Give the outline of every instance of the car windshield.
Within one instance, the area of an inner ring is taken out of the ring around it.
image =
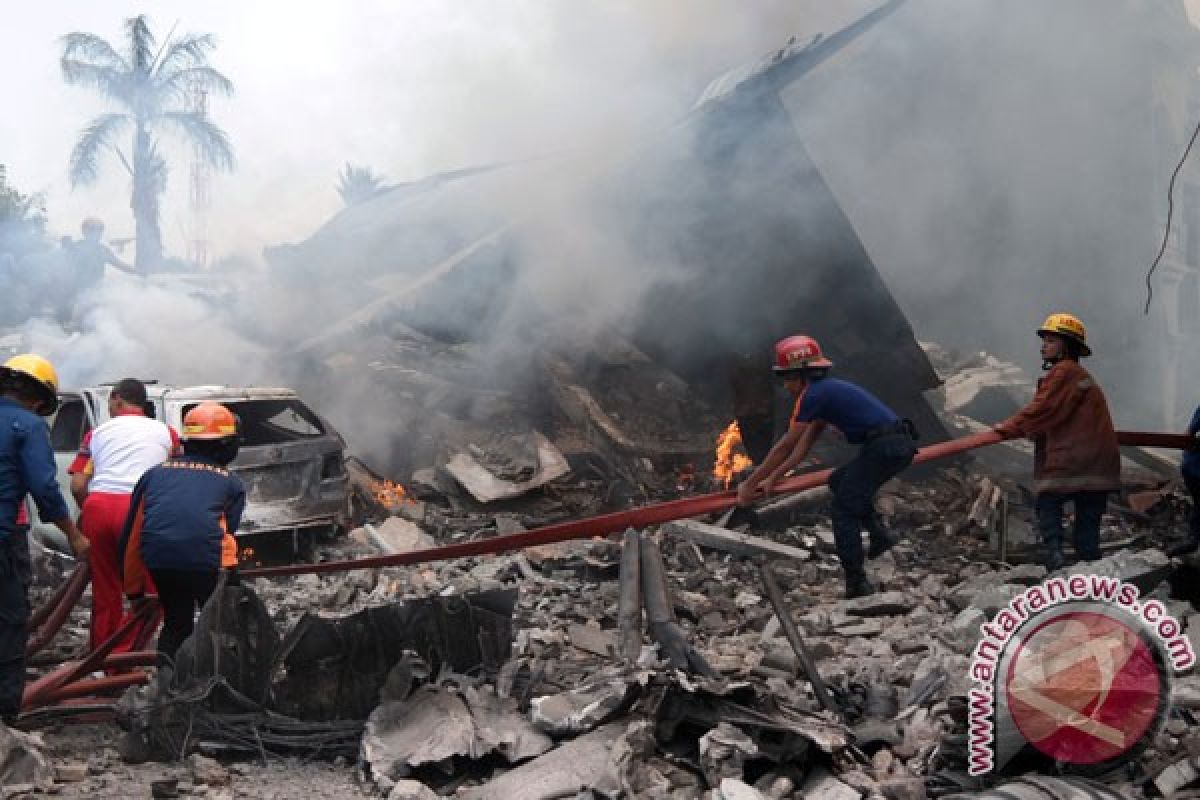
[[[243,447],[284,443],[292,441],[308,439],[324,435],[326,430],[317,416],[297,398],[283,398],[242,401],[220,401],[238,417]],[[195,404],[184,406],[183,412],[185,416]]]

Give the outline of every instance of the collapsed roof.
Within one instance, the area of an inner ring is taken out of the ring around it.
[[[939,383],[909,324],[807,150],[778,92],[871,31],[904,2],[894,0],[833,36],[802,46],[791,44],[761,64],[714,82],[691,113],[669,129],[627,153],[602,153],[460,171],[397,187],[340,212],[304,243],[271,249],[267,258],[281,279],[303,281],[336,274],[326,314],[343,316],[297,348],[317,361],[350,349],[346,343],[403,328],[443,342],[470,344],[491,373],[522,365],[530,352],[563,354],[588,386],[612,378],[602,372],[610,356],[591,354],[592,342],[616,333],[666,369],[683,377],[707,402],[745,417],[771,418],[782,406],[767,367],[772,342],[801,330],[819,337],[843,374],[864,383],[934,439],[943,431],[921,394]]]

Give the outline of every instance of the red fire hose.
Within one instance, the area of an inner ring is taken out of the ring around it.
[[[608,535],[630,528],[641,528],[680,519],[727,510],[736,504],[736,491],[731,490],[639,507],[579,520],[554,524],[522,533],[404,553],[344,561],[254,568],[241,571],[245,577],[271,577],[419,564],[509,551],[571,540]],[[90,694],[109,693],[144,680],[145,674],[140,672],[97,679],[79,679],[97,667],[117,668],[152,664],[152,654],[138,653],[108,656],[112,648],[103,646],[80,662],[65,665],[26,688],[25,710]],[[85,563],[35,616],[42,623],[36,637],[39,649],[54,635],[88,581]],[[1002,437],[989,431],[920,448],[914,464],[940,459],[999,442]],[[1120,445],[1188,449],[1195,447],[1195,439],[1182,435],[1139,432],[1118,432]],[[776,494],[789,494],[824,485],[833,471],[828,469],[783,480],[773,488]]]
[[[492,554],[572,540],[614,534],[631,527],[641,528],[671,521],[725,510],[736,504],[736,491],[730,490],[660,503],[583,519],[554,524],[525,532],[410,552],[345,561],[252,568],[241,572],[248,577],[270,577],[419,564],[487,554]],[[913,462],[920,463],[951,456],[1002,441],[998,434],[987,431],[921,448]],[[1122,445],[1164,447],[1188,449],[1196,442],[1190,436],[1135,432],[1119,432],[1118,439]],[[776,485],[775,492],[781,494],[792,493],[824,485],[833,470],[824,470],[786,479]]]

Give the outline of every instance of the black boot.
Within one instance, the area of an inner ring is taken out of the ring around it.
[[[846,572],[846,598],[851,599],[868,596],[874,594],[875,590],[864,572],[860,571]]]
[[[884,554],[898,543],[898,538],[887,530],[878,514],[873,512],[866,521],[866,526],[869,536],[869,548],[867,552],[867,559],[874,559]]]
[[[892,534],[886,531],[881,531],[877,533],[873,531],[870,537],[870,542],[867,554],[867,559],[874,559],[884,554],[898,543],[898,538]]]

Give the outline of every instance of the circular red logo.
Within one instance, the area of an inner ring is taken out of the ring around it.
[[[1163,674],[1148,643],[1138,631],[1113,616],[1091,611],[1076,611],[1054,616],[1011,642],[1014,649],[1005,678],[1005,690],[1012,719],[1023,737],[1038,750],[1062,763],[1097,764],[1128,752],[1142,740],[1158,715],[1160,703],[1166,691]]]

